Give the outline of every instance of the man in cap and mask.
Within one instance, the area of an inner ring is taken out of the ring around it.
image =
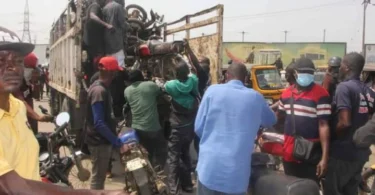
[[[306,58],[301,58],[296,63],[294,67],[294,75],[296,79],[296,84],[291,86],[284,91],[281,96],[279,108],[277,115],[281,121],[285,117],[284,132],[285,137],[283,162],[285,174],[303,178],[311,179],[319,183],[319,179],[324,176],[324,174],[327,168],[328,159],[329,133],[329,127],[328,122],[331,113],[331,109],[328,92],[322,87],[314,83],[314,77],[315,67],[312,61]],[[316,142],[316,145],[321,145],[322,151],[322,155],[320,161],[315,164],[300,159],[296,159],[294,155],[295,134],[297,134],[305,139]]]

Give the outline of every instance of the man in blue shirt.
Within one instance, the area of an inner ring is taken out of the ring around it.
[[[201,138],[200,145],[199,158],[197,170],[199,183],[198,186],[198,195],[211,194],[246,194],[248,187],[251,169],[251,156],[254,146],[254,141],[260,126],[269,127],[276,123],[276,117],[261,94],[244,86],[245,77],[247,73],[245,65],[241,64],[232,64],[229,68],[226,74],[228,81],[226,84],[213,85],[208,88],[202,100],[195,122],[195,132]]]

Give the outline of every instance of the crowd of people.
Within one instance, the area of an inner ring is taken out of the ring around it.
[[[114,102],[110,86],[119,71],[127,74],[126,89],[121,93],[130,108],[131,120],[130,127],[136,131],[141,145],[148,151],[150,161],[154,167],[167,167],[169,194],[178,195],[183,192],[193,192],[192,172],[196,170],[198,177],[197,195],[204,195],[243,195],[247,193],[251,174],[251,156],[260,127],[271,127],[276,125],[283,128],[285,140],[284,146],[283,165],[285,174],[296,177],[310,179],[321,185],[325,195],[355,195],[362,181],[361,171],[370,154],[369,146],[373,140],[368,138],[373,135],[375,118],[368,122],[373,113],[375,93],[373,89],[359,79],[365,63],[364,57],[357,53],[350,53],[342,58],[336,57],[330,60],[326,77],[322,85],[314,83],[315,64],[310,59],[302,58],[289,65],[286,69],[286,78],[290,85],[284,90],[278,103],[270,107],[261,94],[250,88],[246,87],[248,72],[244,64],[233,62],[225,73],[225,84],[210,85],[210,60],[205,57],[197,58],[186,41],[185,47],[187,58],[177,57],[175,67],[176,79],[167,81],[154,77],[146,78],[141,70],[126,70],[124,62],[124,6],[112,0],[97,0],[89,6],[85,20],[84,41],[93,73],[87,95],[86,123],[83,137],[93,164],[91,190],[74,190],[40,182],[38,156],[39,147],[32,130],[37,131],[36,121],[51,121],[52,117],[47,115],[41,116],[35,113],[32,106],[31,70],[36,68],[37,58],[31,53],[35,46],[20,41],[16,34],[0,26],[0,100],[0,193],[11,194],[93,194],[119,195],[128,194],[123,191],[103,191],[107,172],[111,164],[111,155],[114,150],[125,151],[128,147],[123,144],[116,131],[116,121],[113,108]],[[195,170],[190,155],[190,145],[193,141],[198,155],[198,161]],[[160,99],[167,100],[169,110],[161,115]]]

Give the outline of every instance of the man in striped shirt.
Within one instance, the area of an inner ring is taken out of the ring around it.
[[[295,63],[295,70],[296,84],[291,86],[285,90],[281,96],[278,114],[279,119],[285,118],[285,135],[283,163],[285,174],[303,178],[311,179],[318,182],[320,177],[322,177],[327,167],[328,157],[329,127],[328,122],[331,112],[331,106],[329,100],[329,95],[327,91],[319,85],[314,83],[314,77],[315,67],[312,61],[306,58],[302,58]],[[321,160],[317,165],[299,161],[293,158],[294,138],[294,132],[293,123],[295,123],[295,128],[296,134],[312,141],[320,141],[322,148],[322,156]],[[294,115],[295,120],[293,121],[291,113],[291,104],[293,100]]]

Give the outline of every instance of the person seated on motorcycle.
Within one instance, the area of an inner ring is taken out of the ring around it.
[[[103,195],[128,195],[123,190],[113,191],[103,191],[77,190],[46,183],[42,183],[39,173],[39,146],[37,141],[27,122],[25,104],[21,101],[15,98],[12,94],[18,90],[22,83],[24,70],[24,57],[34,49],[34,45],[27,43],[22,43],[15,33],[5,28],[0,27],[0,125],[1,129],[0,134],[0,194],[41,195]]]
[[[53,121],[53,116],[47,115],[40,115],[35,112],[33,108],[32,85],[31,87],[32,73],[35,69],[36,68],[38,59],[34,53],[29,53],[24,59],[24,78],[21,86],[13,95],[20,100],[24,102],[27,110],[27,115],[29,125],[30,124],[32,131],[33,129],[34,134],[38,134],[38,121],[41,122],[49,122]]]

